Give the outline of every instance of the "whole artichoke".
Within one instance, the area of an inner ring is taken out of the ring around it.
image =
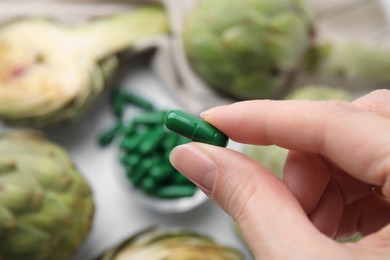
[[[311,50],[308,55],[306,60],[305,69],[300,80],[301,84],[310,83],[314,83],[324,85],[338,85],[352,90],[367,91],[377,88],[389,88],[390,82],[390,49],[388,44],[376,44],[343,39],[337,39],[333,40],[329,40],[317,43]]]
[[[10,122],[30,126],[40,127],[73,118],[81,112],[105,87],[110,75],[118,65],[117,54],[149,40],[168,31],[168,21],[164,10],[159,7],[144,7],[139,9],[97,20],[85,24],[72,26],[61,24],[52,20],[40,18],[30,18],[13,21],[0,27],[0,118]]]
[[[70,259],[89,233],[94,207],[91,191],[87,183],[76,169],[66,151],[57,145],[44,139],[36,133],[30,132],[18,132],[13,131],[0,134],[0,259],[27,259],[31,260],[38,259]]]
[[[183,35],[183,44],[189,61],[193,68],[208,85],[227,95],[240,99],[267,98],[279,98],[287,93],[294,80],[295,74],[299,71],[302,62],[311,45],[312,31],[312,22],[304,2],[300,0],[215,0],[211,1],[201,0],[199,4],[187,19]]]
[[[280,178],[284,177],[283,176],[283,172],[284,164],[288,154],[288,149],[274,145],[267,146],[251,145],[246,145],[243,153],[254,159],[270,170]],[[351,100],[352,96],[350,92],[344,89],[337,88],[318,85],[308,85],[299,88],[291,92],[285,99],[294,100],[331,100],[329,99],[338,100]]]
[[[153,228],[149,228],[133,236],[121,244],[103,254],[98,260],[130,260],[135,259],[156,260],[158,259],[173,260],[194,259],[199,260],[242,260],[243,256],[235,249],[221,245],[217,243],[209,237],[190,231],[163,231]]]

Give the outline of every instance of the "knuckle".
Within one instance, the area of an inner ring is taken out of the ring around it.
[[[365,111],[380,114],[389,117],[390,115],[390,90],[386,89],[379,89],[371,92],[365,96],[354,101],[352,102],[355,104],[364,109]]]

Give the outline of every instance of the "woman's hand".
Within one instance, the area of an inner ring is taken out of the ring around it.
[[[171,155],[171,161],[176,168],[200,187],[229,214],[233,217],[239,226],[243,236],[256,258],[275,259],[316,259],[377,258],[390,259],[390,90],[377,90],[351,103],[339,101],[273,101],[265,100],[247,101],[214,108],[201,114],[204,119],[238,142],[262,145],[275,144],[290,150],[284,169],[284,180],[280,180],[271,172],[253,160],[239,153],[228,149],[197,143],[192,143],[176,147]],[[361,232],[365,237],[355,244],[339,243],[333,239],[351,236],[356,232]]]

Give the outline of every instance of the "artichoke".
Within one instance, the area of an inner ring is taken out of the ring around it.
[[[76,169],[66,151],[57,145],[46,140],[35,132],[19,131],[14,130],[0,134],[0,259],[32,259],[70,259],[89,233],[94,207],[91,191],[87,183]]]
[[[41,127],[74,118],[89,105],[105,87],[109,78],[118,66],[118,59],[117,54],[167,32],[169,27],[166,13],[162,8],[149,6],[79,25],[66,25],[48,19],[36,17],[16,20],[0,27],[0,118],[9,122],[28,126]]]
[[[159,231],[153,227],[140,232],[118,246],[108,251],[99,258],[101,260],[126,260],[135,259],[156,260],[160,259],[171,260],[193,259],[200,260],[240,260],[244,257],[235,249],[220,245],[208,236],[205,236],[195,232],[187,231]]]
[[[347,87],[354,90],[379,88],[388,87],[390,83],[390,50],[389,46],[364,42],[352,41],[344,39],[321,41],[313,46],[306,58],[305,67],[302,77],[300,81],[303,85],[305,82],[330,85],[336,85]]]
[[[294,90],[287,95],[284,99],[291,100],[344,100],[348,101],[352,99],[352,93],[347,90],[342,88],[330,87],[322,85],[316,85],[308,85],[300,87]]]
[[[284,148],[274,145],[266,146],[250,145],[246,145],[243,153],[254,159],[270,170],[274,173],[280,178],[284,177],[283,176],[283,170],[284,164],[288,154],[288,150]],[[351,93],[344,89],[335,88],[331,87],[316,85],[310,85],[301,87],[291,92],[286,98],[290,100],[328,100],[332,99],[343,100],[351,100]]]
[[[288,91],[301,67],[301,63],[305,58],[306,53],[310,50],[313,32],[312,20],[305,3],[300,0],[216,0],[210,1],[202,0],[187,18],[183,33],[183,44],[188,60],[195,72],[210,86],[224,94],[239,99],[268,98],[279,98],[284,96]]]

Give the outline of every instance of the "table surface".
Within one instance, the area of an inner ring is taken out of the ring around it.
[[[122,173],[118,164],[117,151],[115,145],[102,149],[97,142],[97,135],[112,125],[114,121],[108,102],[108,93],[103,93],[84,115],[76,121],[66,125],[56,126],[43,131],[47,138],[63,146],[71,155],[80,171],[90,184],[93,191],[96,209],[91,232],[84,244],[77,253],[74,259],[79,260],[92,259],[105,250],[122,241],[141,229],[154,225],[160,226],[165,228],[176,227],[192,230],[211,236],[221,243],[237,248],[243,252],[247,260],[252,258],[249,251],[235,232],[231,218],[214,203],[208,200],[200,206],[188,212],[171,214],[155,212],[141,207],[134,200],[130,192],[117,176]],[[120,83],[122,88],[133,91],[153,101],[161,108],[174,108],[176,105],[173,98],[167,92],[163,85],[144,61],[137,65],[129,67]],[[4,1],[0,2],[0,12],[5,13],[5,7],[10,6],[11,11],[17,10],[15,1]],[[0,131],[9,128],[8,126],[0,125]],[[235,149],[234,143],[230,148]]]

